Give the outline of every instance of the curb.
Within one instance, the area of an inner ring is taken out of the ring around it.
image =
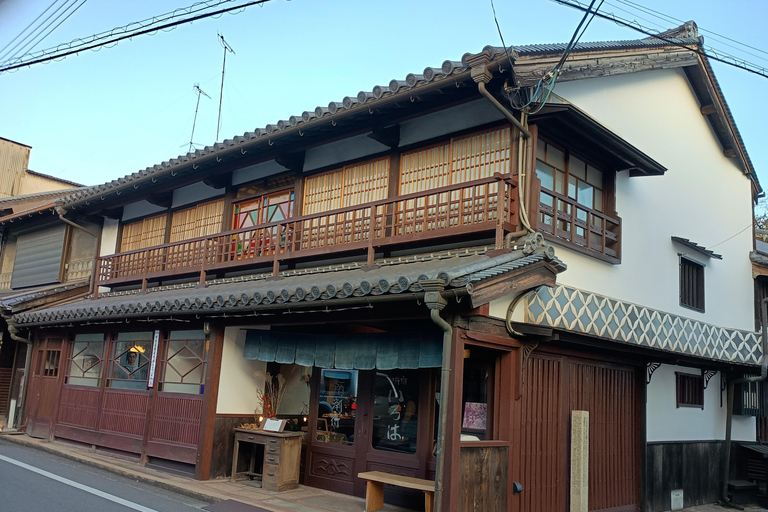
[[[0,443],[4,443],[13,444],[35,449],[63,458],[75,461],[88,466],[95,467],[114,474],[180,494],[191,498],[210,503],[215,503],[223,500],[220,498],[181,486],[144,475],[137,471],[130,470],[114,466],[106,463],[59,450],[52,446],[40,443],[34,443],[26,441],[27,436],[16,435],[12,436],[6,435],[0,435]]]

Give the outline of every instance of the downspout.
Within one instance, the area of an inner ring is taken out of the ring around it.
[[[727,382],[727,399],[726,404],[727,410],[723,472],[723,479],[721,493],[721,499],[726,505],[731,503],[728,497],[728,487],[731,445],[731,437],[733,412],[734,389],[736,384],[752,382],[760,382],[765,380],[768,374],[768,297],[761,301],[762,346],[761,364],[761,372],[759,376],[744,377]]]
[[[520,134],[518,142],[518,194],[520,218],[524,229],[505,235],[505,247],[510,246],[512,238],[518,238],[532,232],[526,209],[526,202],[528,190],[527,167],[527,147],[532,136],[527,127],[527,116],[522,112],[520,121],[492,95],[486,88],[486,83],[490,81],[493,76],[487,65],[489,60],[487,55],[480,54],[468,59],[471,67],[471,76],[478,84],[478,89],[481,95],[487,99],[501,112],[503,116],[519,130]]]
[[[60,220],[69,225],[75,228],[83,231],[87,233],[96,238],[98,238],[98,234],[94,233],[88,229],[84,227],[77,224],[70,220],[65,218],[64,216],[67,213],[62,206],[56,205],[54,208]]]
[[[447,304],[447,300],[441,295],[446,283],[440,279],[435,280],[426,280],[419,282],[425,291],[424,299],[425,303],[430,310],[430,315],[433,322],[444,331],[443,338],[442,356],[440,398],[439,405],[440,410],[438,428],[436,474],[434,501],[434,511],[439,512],[449,509],[444,505],[445,445],[448,411],[448,391],[451,378],[452,326],[440,316],[440,312]]]
[[[18,342],[27,344],[27,348],[25,360],[25,365],[24,376],[20,384],[20,390],[21,399],[19,419],[23,425],[25,411],[27,392],[29,379],[29,375],[31,368],[32,353],[33,349],[33,342],[27,338],[23,338],[17,334],[19,331],[17,327],[10,323],[9,319],[6,318],[8,329],[11,339]]]

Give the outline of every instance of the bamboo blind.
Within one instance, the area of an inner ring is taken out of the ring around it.
[[[506,174],[510,172],[511,148],[511,131],[509,127],[503,127],[452,139],[447,143],[420,149],[405,153],[401,157],[400,180],[400,195],[408,194],[489,177],[496,173]]]
[[[217,234],[221,232],[221,228],[224,205],[224,199],[201,204],[194,207],[178,211],[173,214],[171,226],[171,233],[170,242],[175,242],[193,238]]]
[[[308,178],[305,183],[303,215],[310,215],[326,211],[358,205],[387,198],[390,158],[385,157],[380,159],[344,167],[338,170]]]
[[[124,252],[145,248],[157,245],[162,245],[165,241],[166,222],[167,216],[164,214],[163,214],[123,225],[121,244],[121,251]]]

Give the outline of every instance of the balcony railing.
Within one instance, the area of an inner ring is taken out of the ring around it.
[[[516,176],[496,174],[492,177],[350,207],[163,245],[101,257],[98,262],[97,285],[111,285],[141,281],[146,288],[147,280],[199,272],[202,283],[208,271],[242,267],[271,262],[274,275],[278,272],[280,263],[293,259],[358,251],[367,253],[367,263],[372,264],[376,248],[482,232],[495,232],[496,245],[501,246],[505,232],[517,230],[518,215]]]
[[[620,251],[621,219],[614,218],[580,204],[574,199],[549,190],[541,189],[541,203],[539,207],[540,218],[538,228],[542,233],[550,235],[554,240],[570,242],[570,247],[578,251],[612,263],[619,263],[621,256]]]

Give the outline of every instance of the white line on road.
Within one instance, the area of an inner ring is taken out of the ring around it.
[[[100,497],[127,507],[140,512],[157,512],[156,510],[148,508],[88,486],[79,483],[13,459],[0,455],[0,460],[4,461],[57,481]]]

